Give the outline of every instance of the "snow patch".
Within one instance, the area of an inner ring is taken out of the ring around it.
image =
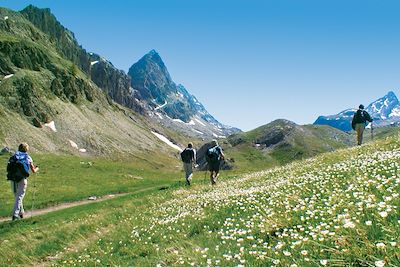
[[[86,149],[82,148],[78,150],[78,151],[82,153],[86,153],[88,151]]]
[[[226,138],[226,136],[220,135],[218,135],[214,133],[211,134],[216,138]]]
[[[179,119],[172,119],[173,121],[181,123],[185,123],[181,120]]]
[[[195,122],[192,120],[191,120],[186,124],[191,125],[195,125]]]
[[[194,120],[196,121],[203,126],[206,126],[203,122],[195,118]]]
[[[192,129],[193,131],[198,133],[202,135],[204,135],[204,133],[195,129]]]
[[[78,146],[74,141],[70,140],[69,141],[71,146],[76,149],[79,149]]]
[[[179,151],[183,151],[182,150],[180,147],[173,143],[166,137],[158,133],[152,131],[150,132],[162,141],[171,147]]]
[[[92,66],[98,63],[100,61],[96,60],[98,61],[93,61],[90,63],[91,65]]]
[[[167,105],[167,101],[165,101],[165,103],[155,108],[154,110],[157,110],[162,108]]]
[[[395,107],[389,115],[389,118],[394,117],[400,117],[400,109],[398,106],[396,109]]]
[[[43,126],[50,128],[53,132],[57,132],[57,130],[55,126],[55,122],[53,121],[52,121],[48,123],[43,124],[45,125]]]
[[[4,76],[4,80],[10,78],[14,76],[14,74],[11,74]]]
[[[163,119],[162,115],[159,113],[154,113],[161,119]]]
[[[387,99],[385,99],[384,104],[384,106],[388,107],[389,105],[389,100]]]

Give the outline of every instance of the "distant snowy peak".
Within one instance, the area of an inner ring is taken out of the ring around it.
[[[373,102],[367,106],[366,110],[371,116],[374,120],[374,124],[377,126],[383,126],[388,125],[394,122],[400,122],[400,103],[397,97],[394,92],[390,91],[384,96]],[[314,124],[321,125],[329,125],[344,131],[351,131],[351,121],[353,117],[354,113],[357,109],[347,109],[335,115],[323,116],[318,117]]]
[[[394,92],[390,91],[388,94],[381,98],[370,104],[366,109],[371,115],[373,118],[381,120],[385,120],[389,118],[398,117],[399,117],[399,113],[400,105],[399,101]]]

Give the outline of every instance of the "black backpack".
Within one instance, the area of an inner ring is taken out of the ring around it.
[[[218,149],[220,148],[217,146],[215,146],[210,148],[206,151],[206,161],[209,163],[215,163],[219,162],[220,158],[220,153]]]
[[[186,148],[180,153],[182,161],[186,163],[190,163],[192,161],[194,154],[193,150],[189,148]]]
[[[365,111],[359,109],[358,111],[357,109],[356,116],[356,121],[359,123],[365,123],[366,121],[365,115]]]
[[[9,158],[9,160],[7,166],[7,180],[10,180],[15,182],[19,182],[23,179],[29,177],[29,166],[22,160],[17,158],[15,154]]]

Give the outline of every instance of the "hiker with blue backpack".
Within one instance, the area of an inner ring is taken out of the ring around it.
[[[215,186],[217,179],[219,175],[220,165],[220,161],[225,159],[222,149],[218,144],[217,140],[213,140],[211,143],[211,147],[206,151],[206,159],[210,173],[211,184]]]
[[[34,173],[39,172],[39,167],[35,166],[32,159],[28,154],[29,146],[26,142],[19,145],[18,150],[14,155],[10,157],[7,167],[7,180],[10,180],[13,193],[15,197],[15,202],[12,215],[12,220],[22,219],[24,216],[24,212],[23,201],[27,188],[27,180],[29,176],[29,169]]]
[[[363,133],[367,123],[367,121],[372,123],[373,120],[368,112],[364,110],[364,106],[361,104],[360,106],[359,104],[359,109],[355,112],[352,121],[352,129],[356,131],[357,135],[357,144],[361,146],[363,139]]]
[[[186,185],[190,186],[193,175],[193,166],[196,166],[196,151],[193,147],[193,143],[189,143],[187,147],[180,153],[183,164],[185,173]]]

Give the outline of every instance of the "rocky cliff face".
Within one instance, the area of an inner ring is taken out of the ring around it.
[[[139,96],[139,93],[131,87],[131,79],[124,71],[120,70],[113,66],[113,64],[104,58],[94,53],[89,53],[90,57],[90,76],[94,83],[105,91],[114,101],[139,113],[144,115],[144,105],[138,100]]]
[[[138,91],[140,99],[147,102],[149,109],[149,115],[159,121],[163,124],[187,133],[187,134],[205,138],[215,138],[224,137],[230,134],[240,131],[239,129],[227,126],[222,124],[215,119],[193,95],[191,95],[183,85],[177,85],[172,79],[164,63],[158,53],[154,50],[152,50],[131,67],[128,73],[132,79],[132,87]]]
[[[384,126],[400,122],[400,103],[394,92],[390,91],[390,92],[381,98],[369,104],[365,110],[370,114],[374,121],[374,126]],[[343,131],[351,131],[351,122],[354,114],[357,109],[348,109],[346,110],[334,115],[325,116],[321,116],[313,123],[316,125],[329,125]]]
[[[80,69],[86,73],[88,73],[90,68],[90,62],[88,53],[79,45],[73,33],[62,25],[51,12],[48,8],[41,9],[36,7],[32,5],[30,5],[20,12],[20,13],[34,25],[39,29],[50,37],[50,41],[54,44],[60,54],[77,65]]]

